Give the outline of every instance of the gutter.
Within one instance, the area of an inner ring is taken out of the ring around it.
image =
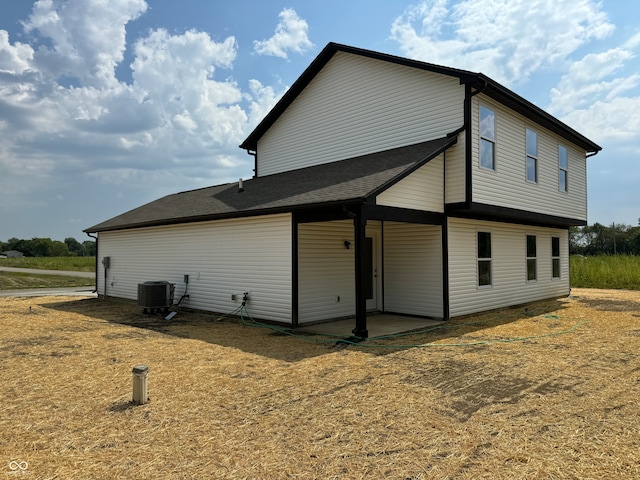
[[[95,262],[95,290],[91,293],[97,293],[98,277],[98,243],[99,241],[97,236],[92,236],[89,232],[85,232],[89,237],[94,238],[96,243]]]
[[[475,91],[471,91],[472,84],[465,84],[465,95],[463,111],[464,118],[462,130],[466,130],[465,141],[465,190],[464,201],[469,207],[472,202],[472,134],[471,130],[472,120],[472,103],[471,99],[475,96],[483,92],[488,88],[489,80],[478,75],[475,80],[482,83],[480,88],[476,88]]]
[[[85,233],[90,236],[89,232],[99,233],[104,232],[118,231],[161,226],[185,224],[219,220],[231,218],[241,218],[289,213],[311,209],[322,208],[340,207],[346,204],[357,204],[366,202],[367,197],[356,197],[317,203],[312,203],[293,206],[288,205],[228,212],[167,219],[155,220],[144,222],[128,224],[121,226],[94,229],[88,229]]]

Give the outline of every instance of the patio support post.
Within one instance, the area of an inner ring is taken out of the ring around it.
[[[366,219],[361,209],[354,219],[355,261],[355,285],[356,307],[356,325],[352,332],[355,336],[363,339],[368,337],[366,310],[366,297],[364,273],[366,248],[365,249],[366,235]]]

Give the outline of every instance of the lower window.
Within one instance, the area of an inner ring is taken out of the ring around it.
[[[527,281],[535,281],[537,278],[537,260],[536,235],[526,235],[526,254],[527,276]]]
[[[492,258],[491,249],[491,232],[477,232],[477,262],[478,282],[478,286],[489,286],[492,284],[491,271]]]
[[[552,278],[560,278],[560,237],[552,237],[552,250],[551,254],[552,258]]]

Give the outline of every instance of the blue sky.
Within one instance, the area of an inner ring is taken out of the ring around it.
[[[167,194],[252,177],[252,158],[237,147],[329,41],[484,73],[562,120],[605,148],[588,162],[589,222],[638,224],[640,213],[640,2],[573,0],[414,0],[293,1],[141,0],[26,0],[1,2],[0,14],[0,239],[38,237],[87,239],[83,229]]]

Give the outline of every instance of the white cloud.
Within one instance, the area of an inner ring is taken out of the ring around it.
[[[40,0],[34,4],[32,13],[24,24],[25,32],[36,32],[43,38],[50,39],[52,47],[41,45],[35,55],[35,60],[40,70],[47,71],[55,77],[66,76],[79,79],[84,85],[106,86],[116,83],[115,66],[122,61],[126,43],[125,25],[140,16],[146,9],[147,5],[144,0],[111,0],[107,2],[100,0],[68,0],[64,1]]]
[[[207,33],[189,31],[182,35],[171,35],[163,30],[158,30],[136,43],[134,50],[136,58],[132,64],[134,89],[140,100],[139,105],[151,105],[158,121],[160,142],[166,150],[204,148],[208,146],[237,146],[246,130],[247,115],[239,105],[243,98],[242,91],[233,80],[215,81],[216,66],[230,68],[236,55],[236,42],[232,36],[220,43],[213,42]],[[186,138],[184,128],[188,122],[190,136]]]
[[[606,58],[602,55],[588,55],[580,61],[574,63],[569,70],[561,79],[557,86],[550,91],[551,103],[548,110],[557,115],[562,115],[586,106],[602,96],[606,95],[610,92],[624,90],[627,83],[627,88],[633,88],[637,82],[638,76],[636,75],[628,79],[620,78],[615,78],[608,81],[604,80],[612,74],[622,64],[617,60],[613,61],[611,57]]]
[[[253,129],[273,107],[286,91],[286,89],[278,94],[274,91],[272,87],[262,85],[258,80],[253,79],[249,81],[249,87],[251,94],[246,96],[251,101],[249,109],[250,114],[249,121],[250,128]]]
[[[0,30],[0,72],[4,72],[15,75],[21,74],[30,68],[33,57],[34,50],[30,45],[17,42],[13,46],[9,42],[9,37],[8,32],[4,30]]]
[[[99,1],[95,0],[40,0],[34,4],[32,13],[24,24],[26,43],[12,42],[7,32],[0,30],[0,172],[0,211],[18,205],[43,207],[47,205],[34,192],[56,198],[60,195],[75,208],[89,209],[77,198],[83,194],[113,200],[106,202],[114,215],[138,203],[143,191],[147,200],[169,193],[218,183],[247,175],[253,166],[251,158],[238,149],[238,145],[280,96],[255,80],[241,86],[230,76],[237,54],[237,44],[234,36],[215,42],[207,33],[190,30],[180,34],[171,34],[161,29],[149,31],[132,43],[131,83],[120,82],[114,69],[122,62],[126,45],[125,26],[147,9],[146,3],[140,0]]]
[[[300,18],[294,10],[289,8],[282,10],[279,16],[280,20],[272,37],[266,40],[258,41],[254,41],[254,49],[258,54],[275,56],[287,59],[289,50],[297,53],[303,53],[314,46],[308,38],[308,25],[306,21]]]
[[[542,0],[535,2],[528,0],[497,1],[493,0],[464,0],[448,8],[447,0],[426,0],[409,8],[392,23],[391,38],[396,41],[404,54],[416,59],[485,73],[503,84],[510,85],[524,82],[537,70],[560,66],[571,53],[592,39],[601,39],[610,34],[614,28],[600,8],[598,3],[588,0]]]
[[[447,0],[426,0],[409,8],[392,23],[391,35],[399,44],[401,50],[411,57],[431,62],[482,72],[508,86],[526,84],[531,76],[542,72],[560,74],[560,81],[550,90],[547,110],[587,136],[601,142],[606,139],[631,139],[640,129],[640,97],[637,90],[640,83],[640,74],[629,66],[640,47],[640,33],[636,33],[618,46],[596,53],[581,54],[581,46],[610,37],[614,30],[600,3],[590,0],[542,0],[535,2],[524,0],[497,1],[493,0],[464,0],[451,6]]]
[[[640,35],[636,35],[619,46],[599,53],[590,53],[573,63],[550,93],[550,103],[548,110],[584,133],[600,140],[621,140],[634,138],[640,130],[640,75],[628,65],[635,59],[636,53],[632,50],[640,48]]]

